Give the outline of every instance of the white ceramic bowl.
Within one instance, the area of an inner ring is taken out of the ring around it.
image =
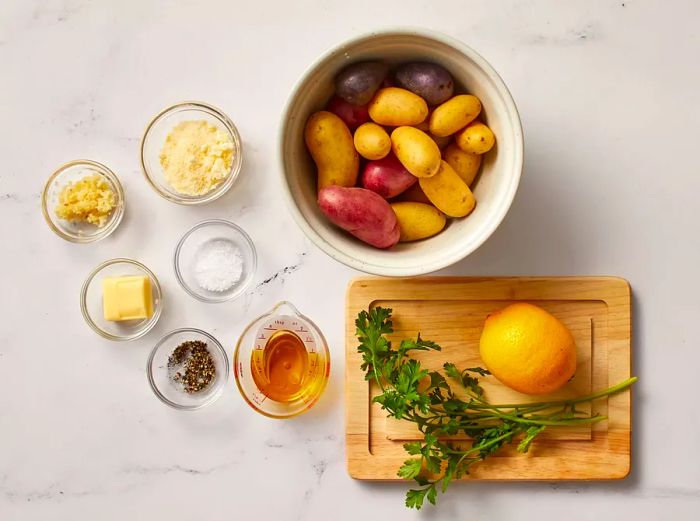
[[[465,44],[436,32],[413,28],[369,33],[340,44],[320,57],[304,74],[293,91],[284,111],[280,128],[279,147],[283,191],[296,222],[312,242],[333,258],[353,268],[373,274],[389,276],[411,276],[432,272],[453,264],[473,252],[494,232],[508,211],[518,187],[523,163],[523,133],[516,106],[505,84],[488,62]],[[478,96],[484,108],[481,116],[494,132],[498,143],[484,158],[481,173],[473,189],[478,204],[468,218],[450,220],[448,226],[436,237],[411,243],[401,243],[388,250],[380,250],[367,245],[330,223],[317,207],[315,166],[305,147],[303,133],[305,122],[312,113],[323,108],[333,93],[333,79],[340,70],[352,62],[378,60],[394,64],[411,61],[429,61],[440,64],[450,71],[455,80],[455,92],[467,92]]]

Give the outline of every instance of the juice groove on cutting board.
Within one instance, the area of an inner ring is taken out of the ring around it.
[[[478,341],[486,314],[515,301],[526,301],[537,304],[554,314],[571,329],[577,344],[578,364],[576,376],[562,389],[551,395],[532,397],[510,390],[491,377],[482,379],[489,401],[496,402],[540,401],[548,397],[561,398],[587,394],[621,381],[630,376],[630,291],[626,280],[608,277],[521,278],[478,278],[429,277],[416,279],[357,279],[348,288],[346,312],[346,431],[348,471],[357,479],[399,480],[395,473],[407,456],[401,445],[407,440],[421,438],[412,423],[387,418],[379,405],[370,403],[377,390],[365,380],[360,368],[361,356],[357,353],[354,320],[360,310],[380,305],[393,308],[394,334],[390,336],[394,342],[418,335],[436,341],[444,348],[441,352],[421,353],[417,356],[426,367],[438,370],[445,361],[452,361],[459,367],[483,365],[479,358]],[[501,480],[618,479],[626,476],[630,466],[630,392],[626,392],[587,406],[595,413],[609,416],[609,420],[583,428],[551,430],[535,442],[528,454],[517,454],[513,446],[505,448],[492,459],[479,463],[467,479]]]

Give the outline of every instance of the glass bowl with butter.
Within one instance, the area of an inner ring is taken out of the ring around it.
[[[47,180],[42,193],[42,212],[49,227],[60,237],[68,241],[78,243],[88,243],[100,240],[111,234],[121,222],[124,211],[124,193],[122,185],[116,175],[106,166],[92,160],[75,160],[60,166]]]
[[[138,261],[125,258],[116,258],[104,262],[95,268],[86,279],[81,290],[81,311],[86,322],[96,333],[105,338],[119,341],[134,340],[143,336],[155,326],[162,312],[162,292],[158,280],[152,271]]]
[[[141,143],[141,163],[143,172],[148,182],[157,193],[169,201],[185,205],[192,205],[208,203],[222,196],[234,183],[240,172],[242,164],[242,145],[239,133],[230,118],[217,108],[202,102],[182,102],[165,109],[154,117],[145,130]]]

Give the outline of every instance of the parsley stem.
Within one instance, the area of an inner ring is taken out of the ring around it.
[[[486,404],[470,404],[470,407],[477,409],[483,408],[490,409],[494,408],[505,409],[513,409],[517,408],[521,410],[526,410],[533,407],[537,407],[546,408],[555,407],[559,405],[571,405],[579,403],[591,402],[597,399],[616,394],[628,388],[639,379],[635,376],[621,382],[606,389],[582,397],[546,402],[534,402],[527,404]]]
[[[512,437],[520,433],[517,429],[513,431],[510,431],[495,438],[483,444],[476,447],[473,447],[465,451],[449,451],[452,453],[461,453],[467,455],[476,452],[482,452],[487,449],[499,443],[499,442]]]

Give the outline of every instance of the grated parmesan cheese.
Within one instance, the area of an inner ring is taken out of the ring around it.
[[[215,188],[229,175],[233,161],[234,145],[230,135],[204,120],[179,122],[168,134],[161,150],[159,157],[166,181],[179,193],[194,196],[206,194]]]

